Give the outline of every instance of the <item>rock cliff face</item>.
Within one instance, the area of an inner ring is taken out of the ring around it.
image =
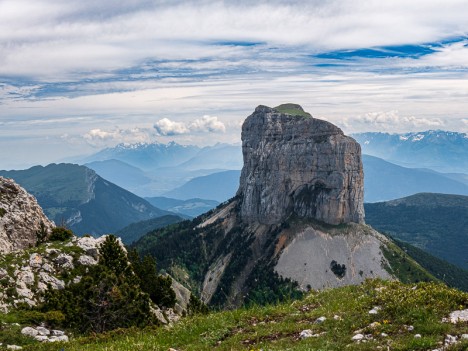
[[[363,172],[359,144],[347,136],[337,127],[327,122],[313,118],[297,105],[288,104],[272,108],[260,105],[244,123],[242,133],[244,163],[238,193],[233,199],[191,222],[182,222],[173,227],[154,231],[141,238],[135,245],[141,254],[154,254],[160,266],[199,290],[203,301],[216,306],[231,307],[251,302],[266,303],[293,296],[298,290],[318,289],[360,283],[369,278],[395,279],[398,271],[386,257],[399,257],[411,266],[409,257],[403,252],[398,252],[391,240],[364,224],[363,195]]]
[[[364,223],[363,194],[363,171],[360,146],[355,140],[344,135],[340,129],[332,124],[305,114],[300,106],[296,105],[296,112],[282,113],[283,107],[273,108],[259,106],[244,122],[242,130],[242,143],[244,162],[238,194],[241,199],[240,211],[242,219],[248,223],[257,222],[264,224],[279,224],[293,214],[302,217],[314,219],[330,224],[352,223]]]
[[[28,193],[11,179],[0,177],[0,253],[7,253],[12,251],[26,248],[36,243],[36,232],[40,230],[41,222],[44,224],[45,230],[50,231],[54,225],[45,215],[34,197]]]

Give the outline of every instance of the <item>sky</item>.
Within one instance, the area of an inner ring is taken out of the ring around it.
[[[217,142],[238,143],[243,120],[260,104],[273,107],[286,102],[298,103],[315,117],[327,120],[339,126],[346,133],[377,131],[393,133],[437,129],[468,132],[468,0],[382,0],[262,1],[227,1],[127,0],[121,3],[109,0],[0,0],[0,151],[0,169],[21,168],[63,160],[73,156],[89,154],[122,143],[175,141],[182,144],[212,145]]]

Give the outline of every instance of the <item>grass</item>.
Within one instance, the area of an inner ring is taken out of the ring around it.
[[[105,334],[78,338],[66,345],[50,344],[25,345],[25,350],[60,350],[63,346],[66,351],[105,351],[167,350],[171,347],[181,351],[196,350],[367,350],[375,350],[381,347],[386,350],[387,346],[392,350],[426,350],[438,347],[438,342],[443,341],[446,334],[457,335],[468,333],[468,324],[455,325],[441,322],[442,318],[454,310],[468,307],[468,294],[439,284],[427,283],[412,285],[374,280],[359,286],[351,286],[310,293],[304,299],[265,307],[256,306],[229,311],[216,312],[202,316],[187,317],[172,327],[120,330]],[[365,343],[359,343],[350,340],[358,329],[364,334],[372,335],[372,339]],[[299,337],[300,331],[310,329],[321,336],[303,339]],[[372,315],[367,312],[375,306],[383,307],[378,314]],[[453,350],[465,350],[468,343],[457,345]],[[327,317],[323,323],[315,323],[316,319],[322,316]],[[407,325],[415,326],[413,331],[408,330]],[[422,334],[420,339],[413,338],[415,334]],[[383,331],[389,337],[381,337]],[[369,326],[375,322],[374,327]]]
[[[312,117],[309,113],[304,111],[300,105],[289,103],[285,104],[283,104],[276,107],[274,109],[281,113],[293,115],[293,116]]]

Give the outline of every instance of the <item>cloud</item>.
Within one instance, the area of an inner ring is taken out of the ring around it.
[[[171,120],[167,118],[162,118],[164,119],[161,119],[155,123],[154,128],[160,136],[161,135],[166,135],[164,136],[171,135],[186,134],[190,131],[184,123],[180,122],[176,122]]]
[[[379,112],[372,112],[357,116],[342,119],[341,124],[347,129],[354,132],[357,131],[370,131],[393,132],[418,131],[443,128],[445,126],[445,122],[439,118],[434,118],[420,117],[401,115],[398,111]]]
[[[225,125],[220,121],[218,121],[218,117],[206,115],[201,118],[202,119],[197,119],[189,124],[188,128],[192,131],[197,132],[220,132],[225,133],[226,129]]]
[[[223,122],[219,121],[217,117],[213,116],[206,115],[201,118],[188,123],[179,122],[173,121],[167,118],[160,119],[154,124],[154,128],[159,135],[168,136],[184,134],[195,133],[223,133],[227,130]]]
[[[91,146],[100,147],[108,145],[114,145],[118,143],[146,143],[154,141],[156,134],[152,128],[138,128],[138,127],[126,129],[118,128],[119,127],[109,130],[104,130],[99,128],[93,129],[83,135],[83,139]],[[64,134],[66,139],[70,138],[69,134]]]

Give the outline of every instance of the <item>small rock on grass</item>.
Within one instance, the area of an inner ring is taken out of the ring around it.
[[[352,338],[353,341],[359,341],[363,339],[364,337],[364,335],[359,333],[359,334],[354,335]]]
[[[378,314],[381,309],[381,307],[379,306],[374,306],[368,313],[372,315],[374,315]]]
[[[317,324],[323,323],[326,319],[327,318],[323,316],[318,318],[315,320],[316,325]]]

